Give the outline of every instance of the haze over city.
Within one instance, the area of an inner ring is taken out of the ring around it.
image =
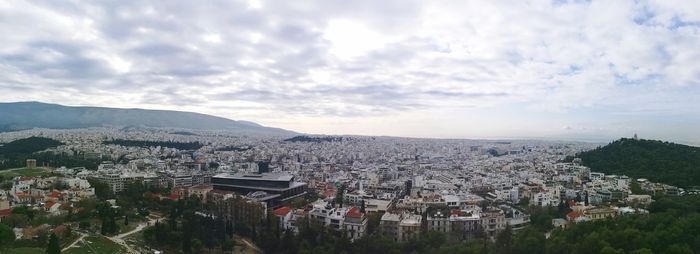
[[[700,144],[700,105],[697,101],[700,89],[700,1],[296,1],[132,2],[1,1],[0,6],[0,102],[37,101],[70,105],[179,110],[198,112],[312,134],[344,134],[450,138],[532,138],[605,141],[638,133],[641,137]]]

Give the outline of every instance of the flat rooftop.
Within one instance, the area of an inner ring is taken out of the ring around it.
[[[286,182],[292,181],[294,177],[291,175],[283,173],[264,173],[260,174],[248,173],[238,173],[234,174],[228,173],[223,173],[213,176],[216,178],[239,179],[240,180],[249,180],[272,181],[288,181]]]

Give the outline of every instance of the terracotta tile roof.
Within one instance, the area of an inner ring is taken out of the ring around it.
[[[65,225],[60,225],[58,226],[52,230],[53,233],[57,235],[59,235],[65,231],[66,227]]]
[[[6,209],[0,210],[0,217],[4,217],[8,216],[12,214],[12,210],[13,209],[10,208]]]
[[[575,220],[575,219],[584,215],[583,212],[575,211],[571,211],[573,212],[570,212],[566,215],[569,220]]]
[[[53,191],[55,192],[51,192],[48,196],[51,198],[55,198],[60,199],[62,196],[63,195],[59,192]]]
[[[57,203],[50,201],[45,204],[45,208],[50,208],[52,207]]]
[[[350,208],[346,214],[346,217],[358,218],[362,218],[363,215],[357,207],[352,207],[351,210]]]
[[[285,206],[274,210],[273,213],[274,215],[279,216],[286,216],[291,210],[291,208]]]

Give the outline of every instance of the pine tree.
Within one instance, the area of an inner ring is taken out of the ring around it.
[[[46,252],[48,254],[60,254],[61,250],[59,244],[58,237],[53,233],[52,232],[49,241],[49,243],[47,247]]]
[[[335,198],[335,202],[342,208],[344,201],[344,188],[342,185],[341,187],[337,189],[336,197]]]

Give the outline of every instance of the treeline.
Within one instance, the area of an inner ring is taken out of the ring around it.
[[[134,140],[114,139],[116,140],[104,141],[103,144],[109,144],[125,146],[136,147],[158,147],[156,146],[172,148],[182,150],[196,150],[204,146],[198,142],[185,142],[163,141],[154,141],[138,140]]]
[[[621,174],[636,178],[647,178],[652,181],[665,183],[677,186],[687,187],[700,185],[700,148],[666,142],[650,140],[639,140],[623,138],[605,146],[577,154],[576,157],[581,159],[583,165],[590,167],[592,171],[610,174]],[[566,159],[571,161],[573,157]]]
[[[297,136],[283,140],[286,142],[311,142],[315,143],[326,142],[339,142],[344,140],[344,138],[342,137],[323,136],[321,137],[314,137],[302,135],[303,136]]]
[[[252,149],[252,147],[250,146],[224,146],[226,147],[221,147],[216,149],[216,151],[233,151],[237,152],[246,151]]]
[[[173,132],[170,132],[170,134],[182,135],[187,136],[198,136],[198,134],[186,131],[177,131]]]

